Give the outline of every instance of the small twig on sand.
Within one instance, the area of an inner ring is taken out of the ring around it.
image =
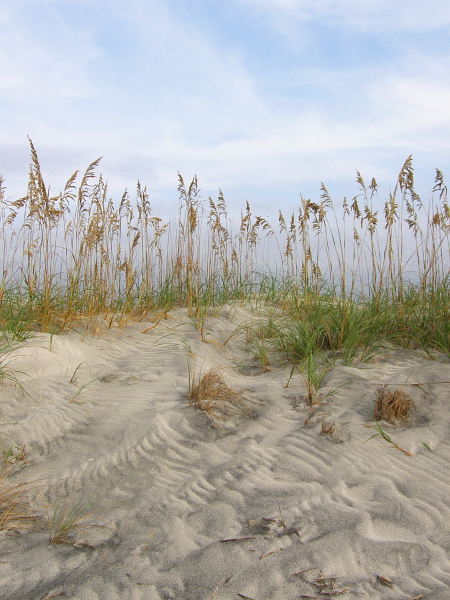
[[[236,538],[224,539],[220,540],[221,543],[232,542],[239,541],[243,541],[248,540],[257,539],[256,536],[247,536],[249,537]]]
[[[271,551],[260,556],[259,559],[261,559],[271,555],[280,551],[284,549],[282,548],[278,548],[277,550]]]
[[[291,574],[291,576],[295,576],[300,575],[309,571],[314,570],[317,568],[315,567],[310,567],[312,568],[305,569],[301,571],[297,572]]]
[[[209,600],[213,600],[214,597],[216,593],[224,583],[228,582],[230,578],[228,574],[226,574],[219,583],[213,592],[209,599]]]
[[[377,579],[383,584],[389,587],[392,587],[392,581],[382,576],[378,575],[377,574]]]

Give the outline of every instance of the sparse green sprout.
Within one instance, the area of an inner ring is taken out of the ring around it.
[[[4,452],[4,461],[10,464],[14,464],[20,461],[25,461],[25,457],[26,453],[25,446],[21,447],[17,446],[11,446]]]
[[[383,439],[389,443],[392,447],[400,451],[409,456],[413,456],[413,454],[403,449],[396,444],[381,427],[378,422],[373,426],[369,426],[374,429],[378,432],[372,436],[367,440],[365,441],[369,441],[374,438],[380,435]]]
[[[77,533],[86,539],[84,535],[85,531],[92,528],[111,529],[116,530],[116,528],[110,525],[92,523],[92,518],[102,510],[95,501],[89,501],[87,502],[80,502],[71,506],[69,502],[59,504],[54,508],[53,512],[49,512],[49,506],[44,503],[47,516],[47,524],[49,531],[50,539],[50,543],[59,544],[74,544],[79,543],[77,539],[72,536]]]
[[[75,394],[71,399],[70,402],[79,402],[84,400],[80,396],[86,389],[90,385],[94,382],[94,378],[91,377],[90,380],[80,386],[78,382],[79,371],[82,366],[87,363],[80,363],[75,370],[70,379],[70,383],[74,385],[79,385],[79,387],[77,392]]]

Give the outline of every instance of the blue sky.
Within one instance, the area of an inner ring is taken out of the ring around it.
[[[296,208],[300,194],[318,199],[322,180],[337,202],[358,192],[354,174],[357,168],[368,182],[374,175],[380,186],[380,200],[385,198],[407,156],[413,153],[417,190],[426,201],[433,186],[436,166],[450,177],[450,8],[446,0],[73,0],[7,0],[0,7],[0,166],[10,198],[24,195],[29,161],[28,134],[36,147],[47,184],[57,193],[75,169],[84,170],[93,159],[103,156],[100,170],[109,183],[112,196],[118,199],[125,188],[133,192],[137,179],[148,186],[154,206],[177,205],[177,170],[188,180],[196,173],[205,198],[222,188],[229,207],[241,207],[248,199],[255,213],[270,216],[280,208],[289,212]]]

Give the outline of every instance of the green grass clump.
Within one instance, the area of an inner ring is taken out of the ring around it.
[[[117,204],[109,198],[107,186],[101,175],[95,175],[100,160],[93,161],[79,180],[78,171],[69,178],[60,194],[51,197],[43,179],[36,151],[30,139],[31,157],[27,194],[18,200],[7,200],[0,182],[1,273],[0,278],[0,330],[19,341],[32,331],[57,332],[76,326],[93,327],[100,320],[107,326],[183,305],[202,334],[207,311],[234,300],[252,302],[256,308],[272,307],[253,339],[258,339],[261,357],[271,348],[296,364],[317,353],[340,353],[347,364],[358,358],[368,360],[384,343],[423,348],[432,356],[436,350],[450,355],[450,296],[449,255],[450,209],[442,173],[438,169],[430,201],[425,205],[414,189],[412,158],[406,160],[387,200],[380,203],[375,178],[368,186],[357,172],[358,195],[336,207],[323,183],[318,201],[301,198],[299,207],[288,217],[279,212],[277,230],[264,218],[253,215],[247,202],[239,223],[233,225],[221,190],[217,200],[202,201],[196,177],[188,187],[179,174],[179,211],[176,220],[165,223],[155,215],[146,190],[138,181],[134,200],[125,192]]]

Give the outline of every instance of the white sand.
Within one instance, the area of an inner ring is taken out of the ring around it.
[[[54,597],[82,600],[225,600],[246,597],[256,600],[297,600],[301,597],[400,600],[422,597],[427,600],[450,599],[450,383],[450,362],[443,355],[432,361],[416,351],[391,350],[368,364],[335,365],[325,378],[322,393],[343,384],[338,393],[323,401],[305,426],[307,411],[302,400],[306,390],[297,373],[286,388],[291,366],[271,366],[271,372],[263,373],[239,335],[220,345],[251,313],[242,308],[224,309],[217,316],[206,319],[205,332],[210,343],[204,343],[183,310],[172,310],[168,319],[142,334],[152,322],[135,323],[88,338],[74,331],[60,336],[37,335],[5,359],[30,396],[5,381],[0,387],[2,446],[10,445],[11,437],[27,450],[27,462],[18,466],[12,480],[35,481],[47,504],[94,502],[98,511],[89,522],[115,529],[95,528],[72,534],[78,545],[52,545],[44,525],[34,531],[0,532],[0,598],[10,600],[37,600]],[[214,429],[205,413],[187,406],[188,375],[187,343],[203,371],[220,367],[230,386],[243,392],[253,413]],[[395,384],[413,397],[417,407],[410,426],[383,425],[385,432],[413,457],[390,447],[380,436],[368,441],[377,384]],[[320,434],[322,419],[336,424],[339,442]],[[32,514],[45,516],[42,501],[37,497]],[[336,577],[333,590],[332,581],[313,582],[321,577]],[[88,541],[95,549],[81,545]]]

